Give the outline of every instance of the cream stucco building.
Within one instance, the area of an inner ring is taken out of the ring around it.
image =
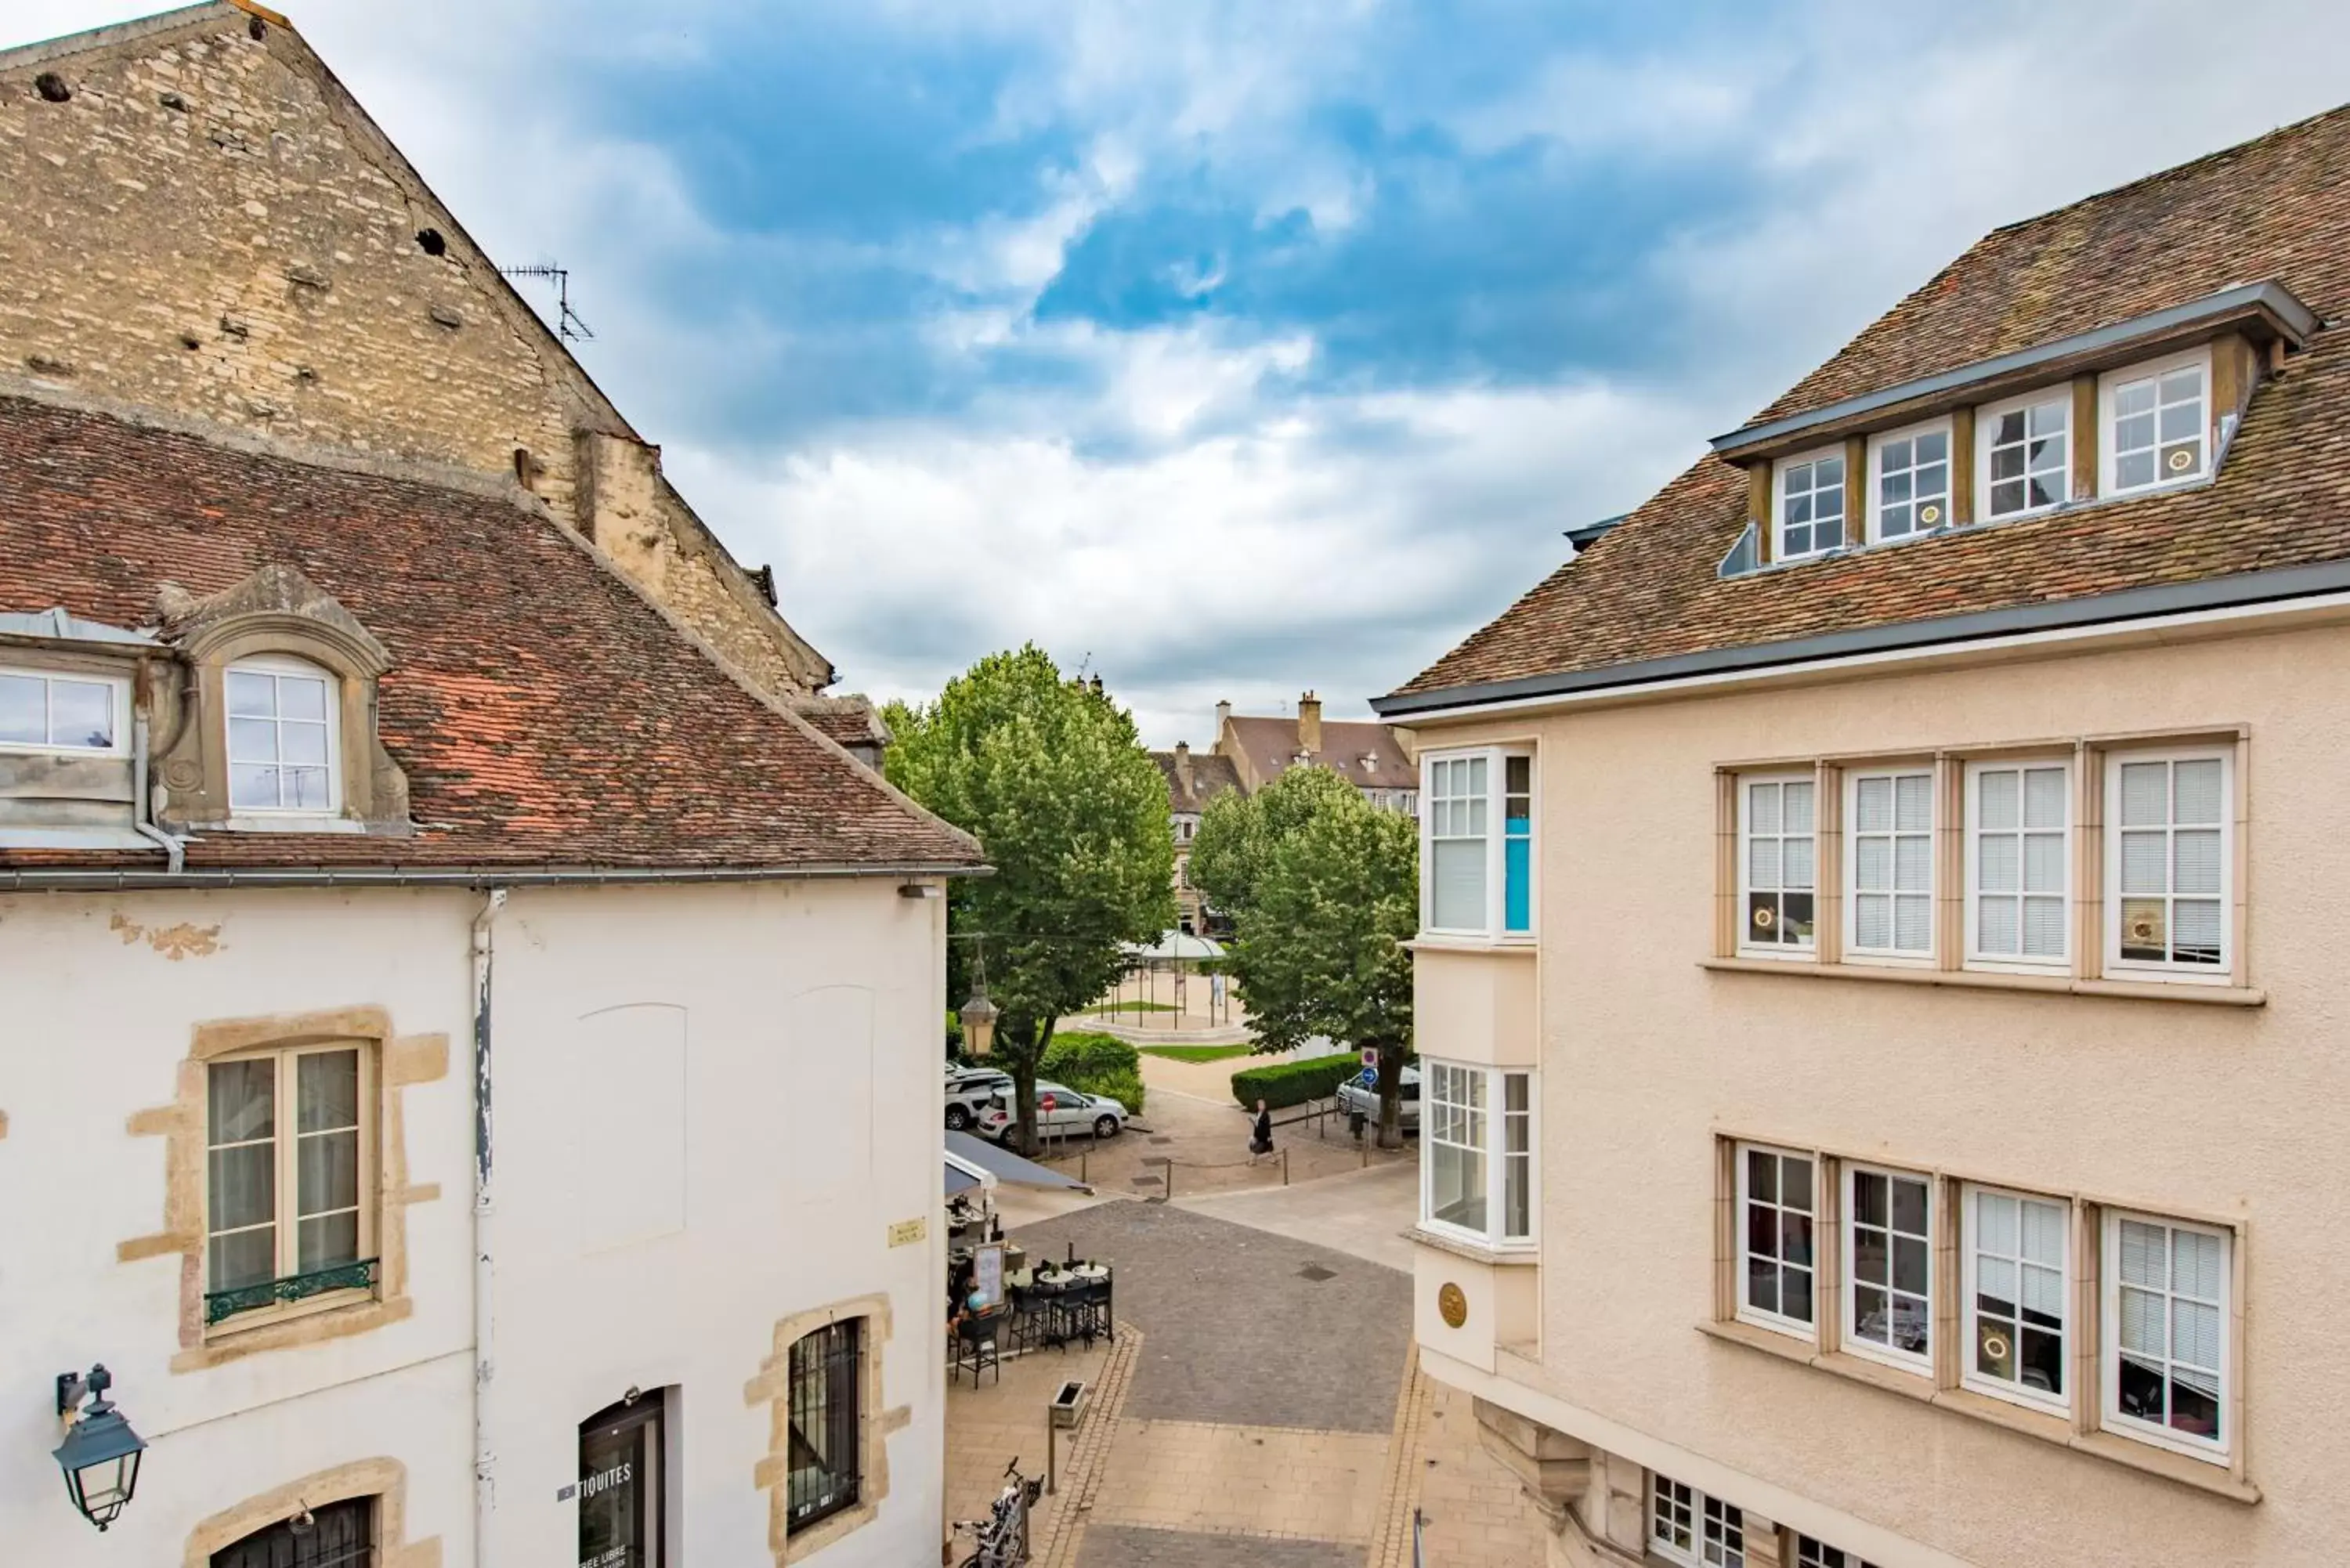
[[[2338,1563],[2350,1534],[2350,1444],[2333,1395],[2350,1361],[2323,1304],[2350,1291],[2350,1215],[2330,1188],[2350,1093],[2339,1061],[2350,850],[2340,829],[2350,667],[2350,354],[2332,324],[2350,304],[2350,112],[2337,112],[1991,235],[1462,647],[1378,705],[1420,740],[1426,900],[1417,958],[1426,1142],[1415,1317],[1425,1367],[1477,1397],[1483,1438],[1551,1512],[1551,1562],[1818,1568]]]

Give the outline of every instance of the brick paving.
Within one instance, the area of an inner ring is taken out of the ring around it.
[[[1116,1266],[1116,1312],[1137,1324],[1149,1338],[1128,1398],[1127,1416],[1141,1419],[1385,1434],[1390,1430],[1410,1329],[1410,1280],[1399,1272],[1331,1250],[1166,1205],[1115,1201],[1024,1228],[1015,1234],[1034,1256],[1062,1255],[1066,1246]],[[1330,1273],[1325,1280],[1303,1278],[1299,1271],[1317,1265]]]

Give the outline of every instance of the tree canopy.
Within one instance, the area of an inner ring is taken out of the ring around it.
[[[1100,998],[1124,969],[1123,943],[1153,941],[1174,922],[1173,852],[1164,778],[1142,745],[1131,719],[1097,687],[1067,677],[1034,644],[985,657],[920,709],[892,702],[884,712],[895,737],[884,759],[885,776],[914,800],[979,838],[995,874],[956,882],[951,891],[950,925],[959,936],[953,976],[962,985],[976,946],[991,998],[999,1009],[994,1053],[1014,1078],[1020,1146],[1035,1147],[1035,1079],[1057,1019]]]
[[[1193,840],[1190,875],[1212,905],[1233,919],[1231,967],[1249,1012],[1258,1051],[1291,1050],[1317,1035],[1353,1048],[1379,1047],[1382,1140],[1394,1141],[1400,1069],[1412,1040],[1412,970],[1407,943],[1418,931],[1418,830],[1411,819],[1376,809],[1344,777],[1319,766],[1292,768],[1253,796],[1228,794],[1211,803]]]

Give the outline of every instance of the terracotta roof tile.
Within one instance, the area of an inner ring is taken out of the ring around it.
[[[379,682],[380,735],[409,777],[416,831],[412,837],[204,834],[189,846],[191,867],[590,867],[660,868],[976,866],[976,843],[915,807],[802,722],[754,697],[548,517],[489,496],[238,452],[197,437],[20,399],[0,397],[0,612],[63,607],[78,617],[133,628],[153,623],[158,586],[168,579],[202,597],[234,586],[267,563],[293,564],[389,647],[396,662]],[[124,859],[0,850],[0,867]]]
[[[1403,753],[1389,727],[1383,723],[1351,721],[1324,721],[1321,725],[1322,746],[1308,760],[1335,770],[1359,788],[1418,789],[1418,770]],[[1259,778],[1269,781],[1291,765],[1300,753],[1299,722],[1294,717],[1235,716],[1229,721],[1232,735]]]
[[[1191,753],[1188,758],[1191,779],[1188,790],[1182,781],[1177,753],[1171,751],[1154,751],[1150,754],[1167,781],[1171,813],[1201,814],[1216,796],[1240,788],[1240,781],[1232,759],[1212,753]]]
[[[1410,694],[1897,623],[2350,557],[2350,335],[2334,327],[2258,389],[2215,483],[2180,492],[2091,505],[1722,581],[1715,571],[1747,522],[1746,473],[1713,456],[1702,458],[1617,527],[1400,690]],[[2350,313],[2350,107],[1989,234],[1757,417],[1776,418],[2193,300],[2236,284],[2278,279],[2330,323]]]

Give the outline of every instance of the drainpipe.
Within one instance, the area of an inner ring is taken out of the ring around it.
[[[134,830],[162,846],[167,856],[167,869],[171,876],[182,875],[184,866],[184,840],[161,830],[152,820],[153,794],[148,776],[150,748],[150,720],[142,711],[134,718],[133,750]]]
[[[475,1394],[474,1397],[475,1480],[474,1568],[485,1568],[491,1558],[489,1542],[494,1511],[494,1457],[488,1414],[494,1369],[493,1139],[492,1100],[492,1019],[493,922],[507,898],[506,888],[487,888],[483,907],[472,924],[471,951],[473,1012],[476,1173],[473,1207]]]

